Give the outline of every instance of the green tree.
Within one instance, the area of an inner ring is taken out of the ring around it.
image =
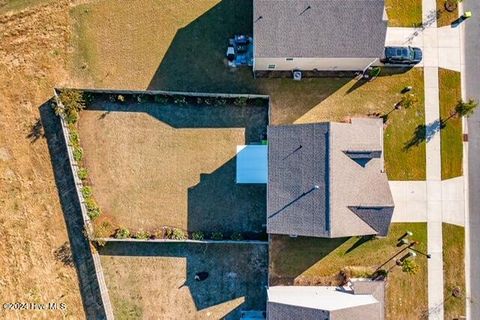
[[[471,99],[467,100],[466,102],[462,100],[458,101],[457,106],[456,104],[455,111],[456,115],[461,116],[459,117],[464,116],[468,118],[468,117],[472,115],[478,104],[475,100]]]

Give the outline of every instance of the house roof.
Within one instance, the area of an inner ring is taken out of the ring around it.
[[[324,123],[276,126],[268,127],[269,153],[268,157],[269,167],[267,190],[267,233],[321,237],[338,237],[373,234],[386,235],[390,224],[394,205],[383,163],[383,122],[379,119],[352,119],[352,123]]]
[[[328,286],[279,286],[269,287],[267,291],[268,296],[267,313],[268,319],[303,319],[307,320],[312,319],[334,319],[338,320],[349,319],[359,319],[380,320],[384,319],[384,281],[362,281],[353,281],[353,288],[347,288]]]
[[[382,56],[384,50],[387,26],[387,19],[383,0],[254,0],[253,21],[255,57],[314,57],[337,58],[378,58]]]

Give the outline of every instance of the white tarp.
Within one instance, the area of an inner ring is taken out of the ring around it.
[[[247,183],[254,184],[267,183],[268,177],[268,145],[237,145],[236,166],[236,183]]]

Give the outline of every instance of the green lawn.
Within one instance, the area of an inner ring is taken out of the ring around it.
[[[459,16],[458,7],[452,12],[447,11],[445,8],[445,4],[446,0],[436,0],[438,13],[439,11],[437,22],[437,26],[439,27],[451,25],[452,22],[456,20]]]
[[[331,285],[338,284],[338,275],[341,270],[346,268],[354,276],[364,276],[371,273],[401,249],[396,246],[397,240],[406,230],[412,231],[415,235],[411,238],[420,242],[416,249],[426,252],[427,232],[425,223],[393,223],[388,237],[371,240],[365,242],[359,237],[332,239],[310,238],[301,237],[295,238],[280,236],[272,236],[270,247],[270,285],[280,284],[291,285],[314,285],[318,284]],[[395,266],[394,261],[389,261],[383,268],[390,269],[387,290],[387,313],[389,319],[417,319],[427,308],[427,261],[423,256],[418,255],[416,261],[419,266],[419,270],[414,276],[403,273],[400,268]]]
[[[385,5],[387,9],[387,13],[389,21],[388,24],[392,27],[418,27],[422,25],[422,0],[386,0]]]
[[[445,127],[441,131],[441,145],[442,167],[442,179],[447,179],[460,176],[462,175],[462,161],[463,153],[462,130],[462,122],[461,118],[452,115],[457,103],[461,98],[461,76],[459,72],[443,69],[439,69],[440,109],[440,116],[445,122]]]
[[[452,319],[464,315],[466,311],[465,282],[465,254],[464,250],[465,234],[463,227],[445,223],[443,225],[443,247],[444,279],[444,294],[445,304],[444,302],[445,319]],[[452,290],[459,287],[462,297],[456,297],[452,296]]]

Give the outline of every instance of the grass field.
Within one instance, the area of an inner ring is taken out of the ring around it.
[[[102,264],[116,320],[158,319],[159,315],[164,319],[240,319],[240,310],[265,310],[267,277],[267,245],[221,245],[183,244],[119,244],[111,243],[100,250]],[[195,273],[203,271],[209,272],[209,277],[204,281],[194,281]]]
[[[465,254],[464,250],[465,240],[465,232],[463,227],[445,223],[443,223],[442,228],[443,237],[444,289],[444,302],[445,319],[452,319],[466,314],[465,278]],[[455,288],[459,288],[461,293],[461,297],[456,297],[452,296],[452,290]]]
[[[426,253],[427,232],[425,223],[393,223],[388,237],[366,241],[359,237],[332,239],[308,238],[303,237],[295,238],[280,236],[272,236],[270,250],[270,279],[271,285],[280,284],[313,285],[317,284],[332,285],[338,285],[338,273],[345,268],[350,269],[353,275],[360,276],[371,273],[401,249],[396,246],[397,240],[407,230],[414,232],[412,239],[421,242],[416,248]],[[412,275],[405,274],[397,267],[393,267],[389,273],[387,291],[387,309],[388,319],[417,319],[427,308],[427,263],[425,257],[419,256],[415,259],[419,267],[418,274]],[[386,264],[384,268],[388,269],[393,266],[395,262],[391,261]]]
[[[418,27],[422,25],[422,0],[386,0],[385,5],[387,9],[388,21],[389,26],[394,27]]]
[[[442,179],[447,179],[457,177],[462,175],[463,146],[462,137],[462,119],[451,114],[455,112],[455,106],[461,98],[461,76],[459,72],[443,69],[439,69],[440,116],[445,122],[445,126],[441,131],[441,145],[442,167]]]
[[[153,234],[164,226],[175,227],[190,231],[215,232],[252,232],[259,233],[264,232],[266,185],[236,184],[236,146],[260,142],[266,133],[268,118],[267,99],[259,106],[250,104],[243,106],[228,105],[166,104],[151,102],[139,103],[135,102],[113,103],[98,98],[91,106],[91,110],[84,110],[81,114],[79,125],[81,144],[85,152],[85,165],[89,172],[89,181],[94,190],[94,195],[105,217],[109,217],[113,224],[133,230],[144,229]]]
[[[445,8],[445,4],[446,0],[436,0],[437,5],[437,9],[439,12],[437,22],[437,26],[440,27],[451,25],[452,22],[456,20],[459,16],[458,7],[452,12],[448,12]]]

